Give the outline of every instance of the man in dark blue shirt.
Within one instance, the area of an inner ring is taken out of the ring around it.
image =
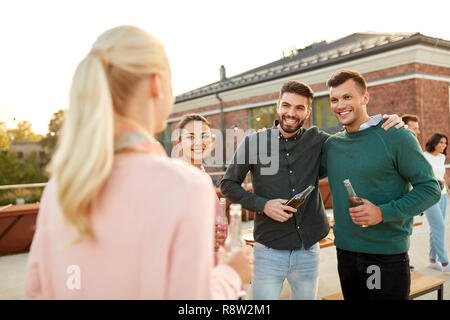
[[[303,122],[310,117],[313,92],[309,86],[296,81],[289,81],[283,85],[277,104],[277,120],[273,128],[247,136],[240,145],[221,183],[221,191],[232,202],[241,203],[243,207],[259,213],[255,216],[254,232],[255,244],[254,250],[255,262],[255,272],[252,284],[253,299],[278,299],[285,279],[291,283],[292,299],[314,299],[316,295],[318,274],[319,252],[318,242],[328,234],[329,226],[318,187],[320,156],[322,145],[327,139],[329,135],[315,127],[308,129],[302,128]],[[297,210],[284,205],[287,199],[304,190],[308,185],[315,185],[315,189],[308,199]],[[247,192],[240,186],[248,171],[251,172],[254,193]],[[278,169],[276,174],[265,174],[263,170],[268,168],[267,161],[262,161],[261,156],[267,156],[267,150],[270,150],[271,165]],[[278,151],[273,149],[278,144]]]

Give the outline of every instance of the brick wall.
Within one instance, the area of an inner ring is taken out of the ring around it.
[[[406,113],[417,114],[420,118],[421,134],[418,138],[423,149],[427,140],[436,132],[441,132],[450,137],[449,90],[449,84],[443,81],[423,79],[411,79],[369,87],[370,99],[368,106],[368,114],[386,113],[390,114],[395,113],[399,115]],[[363,74],[368,82],[408,74],[415,72],[441,76],[450,76],[450,68],[436,66],[419,63],[410,63]],[[247,104],[276,99],[278,98],[278,92],[274,92],[263,95],[223,102],[225,108],[234,106]],[[225,113],[225,128],[248,118],[248,109]],[[208,116],[213,128],[220,128],[220,114]],[[219,109],[219,103],[205,107],[191,110],[188,112],[200,112]],[[315,92],[328,89],[325,83],[310,84]],[[244,123],[239,127],[245,130],[248,129],[248,123]],[[171,114],[171,117],[178,117],[186,112]],[[446,161],[450,163],[450,147]],[[310,120],[305,123],[306,128],[312,124]],[[447,172],[448,180],[450,183],[450,168]]]

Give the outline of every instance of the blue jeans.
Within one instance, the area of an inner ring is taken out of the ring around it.
[[[430,226],[430,245],[429,258],[433,260],[437,260],[442,263],[448,263],[448,259],[446,250],[445,245],[445,220],[448,194],[442,194],[440,201],[425,211],[426,217]]]
[[[286,250],[278,250],[267,247],[259,243],[255,242],[254,249],[254,277],[252,281],[252,295],[254,300],[272,300],[279,299],[282,289],[284,281],[287,278],[291,288],[291,296],[293,300],[315,300],[318,286],[319,262],[319,244],[317,243],[307,250],[306,249]]]

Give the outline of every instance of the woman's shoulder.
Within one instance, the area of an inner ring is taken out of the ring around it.
[[[440,153],[439,152],[438,157],[440,160],[445,162],[446,156],[444,154]]]
[[[444,154],[440,153],[436,155],[434,155],[430,153],[427,151],[426,152],[425,150],[424,155],[427,159],[429,159],[441,162],[445,162],[446,157],[445,156]]]
[[[122,155],[116,156],[115,168],[123,174],[125,174],[130,177],[144,181],[164,181],[169,184],[173,184],[174,189],[177,185],[181,187],[193,186],[199,183],[204,184],[208,182],[211,183],[209,177],[199,170],[179,159],[175,159],[156,155],[140,154],[134,154],[132,155]]]

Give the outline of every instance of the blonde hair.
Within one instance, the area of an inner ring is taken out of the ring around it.
[[[135,85],[143,76],[158,73],[165,76],[170,68],[163,45],[157,39],[139,28],[131,26],[121,26],[106,31],[96,40],[87,56],[80,62],[73,77],[70,95],[69,107],[64,123],[58,147],[49,167],[50,174],[56,175],[58,189],[57,196],[66,221],[74,228],[78,235],[77,242],[86,236],[93,236],[88,216],[94,209],[96,199],[111,171],[114,157],[114,113],[123,114],[124,103],[131,93]]]

